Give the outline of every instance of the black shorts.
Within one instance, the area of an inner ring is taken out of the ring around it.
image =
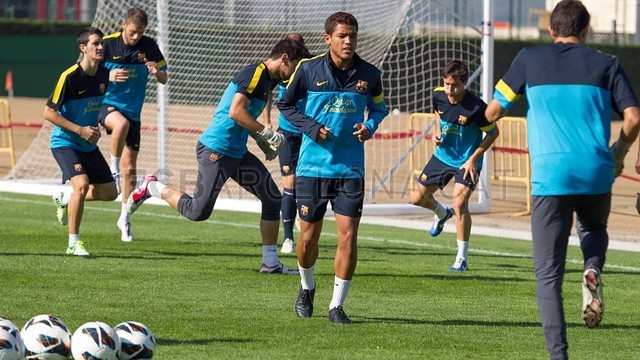
[[[141,123],[138,121],[133,121],[122,112],[118,109],[112,105],[102,105],[98,116],[98,120],[99,124],[106,128],[105,124],[106,118],[111,112],[118,111],[128,120],[129,124],[129,129],[126,138],[125,142],[128,147],[137,152],[140,148],[140,144],[141,134],[140,135]],[[107,129],[107,134],[110,135],[111,131]]]
[[[296,196],[299,218],[308,222],[316,222],[321,220],[326,212],[328,202],[331,201],[333,211],[338,214],[351,217],[361,217],[364,197],[364,179],[360,178],[344,178],[340,179],[324,178],[296,177]]]
[[[297,167],[303,133],[295,133],[282,129],[277,129],[278,132],[284,135],[286,141],[279,151],[278,156],[281,174],[283,176],[295,175],[295,171]]]
[[[442,190],[454,176],[455,178],[455,183],[459,183],[475,191],[476,183],[472,182],[470,174],[466,179],[463,178],[464,174],[464,169],[461,169],[449,166],[438,159],[433,155],[425,166],[417,180],[417,182],[425,186],[435,184]],[[478,179],[481,171],[479,167],[477,177]]]
[[[98,184],[109,183],[114,181],[109,167],[102,154],[98,148],[89,152],[83,152],[74,150],[70,148],[53,148],[51,151],[62,172],[62,182],[64,184],[68,180],[77,175],[87,174],[90,184]]]

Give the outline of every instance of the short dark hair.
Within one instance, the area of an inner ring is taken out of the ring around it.
[[[310,57],[309,51],[307,49],[301,42],[295,40],[289,39],[283,39],[277,42],[271,51],[269,58],[273,59],[277,59],[281,56],[286,53],[291,61],[294,61]]]
[[[461,82],[466,83],[469,77],[469,70],[467,65],[465,62],[458,60],[453,60],[448,63],[444,66],[442,73],[443,78],[450,76],[455,79],[459,79]]]
[[[133,24],[147,28],[148,24],[148,16],[146,12],[142,9],[137,7],[135,7],[128,10],[125,17],[125,22]]]
[[[354,26],[358,31],[358,23],[356,18],[352,14],[344,12],[336,12],[328,17],[325,22],[325,33],[331,35],[339,24]]]
[[[551,14],[550,25],[551,28],[554,32],[556,37],[560,37],[579,36],[584,29],[589,27],[590,21],[590,15],[588,11],[581,1],[575,0],[563,0],[557,4]]]
[[[97,35],[102,38],[105,37],[103,33],[99,28],[95,27],[84,27],[77,35],[77,44],[78,46],[83,45],[87,45],[88,42],[91,35]]]
[[[295,33],[295,32],[293,33],[289,33],[283,38],[288,39],[295,40],[303,44],[303,45],[305,44],[303,36],[299,33]]]

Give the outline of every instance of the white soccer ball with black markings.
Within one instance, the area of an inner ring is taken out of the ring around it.
[[[55,360],[67,360],[71,354],[70,347],[71,335],[67,327],[61,320],[54,316],[48,315],[38,315],[27,321],[20,333],[22,339],[25,347],[25,358],[28,360],[34,359]]]
[[[20,336],[19,330],[14,323],[7,319],[0,318],[0,360],[13,360],[24,359],[24,345]]]
[[[111,326],[103,322],[94,321],[86,323],[80,326],[73,334],[71,340],[71,351],[74,360],[118,360],[121,347],[121,343],[117,334]]]
[[[115,330],[120,338],[122,344],[120,356],[120,360],[137,360],[152,359],[155,353],[156,343],[155,337],[148,327],[141,323],[133,321],[129,321],[116,325]]]

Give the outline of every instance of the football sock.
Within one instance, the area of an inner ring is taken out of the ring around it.
[[[467,251],[468,249],[469,241],[457,240],[458,248],[457,258],[462,258],[466,259],[467,257]]]
[[[77,243],[80,239],[80,235],[78,234],[69,234],[68,246],[71,247],[77,244]]]
[[[120,171],[120,157],[116,157],[112,155],[111,156],[111,164],[110,168],[112,173],[119,173]]]
[[[300,270],[301,280],[301,285],[302,289],[309,290],[314,289],[316,285],[314,277],[315,265],[307,269],[306,269],[302,267],[298,264],[299,272]]]
[[[127,210],[127,207],[125,203],[122,203],[121,206],[121,211],[118,222],[121,223],[125,223],[125,224],[130,222],[129,214]]]
[[[271,267],[275,266],[279,263],[279,259],[277,253],[277,245],[263,245],[262,248],[262,253],[263,261],[262,261],[266,266]]]
[[[61,200],[61,204],[64,206],[67,206],[69,202],[73,192],[73,188],[64,187],[62,191],[64,192],[64,194]]]
[[[283,188],[282,205],[282,210],[281,208],[284,236],[285,239],[288,238],[293,240],[293,229],[295,221],[296,213],[295,189]]]
[[[433,209],[433,211],[439,219],[440,219],[444,218],[447,214],[446,208],[444,207],[439,203],[437,203],[437,205],[435,209]]]
[[[151,195],[151,196],[162,199],[162,190],[167,186],[157,181],[150,181],[148,185],[148,190]]]
[[[338,306],[343,306],[344,304],[351,281],[349,280],[344,280],[337,277],[334,277],[334,282],[333,295],[329,307],[330,310]]]

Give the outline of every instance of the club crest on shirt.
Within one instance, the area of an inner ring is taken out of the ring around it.
[[[100,93],[104,93],[106,89],[106,85],[105,83],[101,83],[100,85],[99,83],[99,89]]]
[[[303,216],[307,216],[309,212],[309,209],[307,205],[302,205],[300,209],[300,211]]]
[[[82,164],[78,163],[74,165],[74,170],[77,172],[81,172],[83,168]]]
[[[138,61],[143,62],[144,62],[145,58],[146,58],[146,54],[144,53],[139,53],[138,56]]]
[[[212,162],[216,162],[219,158],[219,154],[215,153],[211,153],[209,157],[209,160]]]
[[[467,117],[466,117],[462,115],[460,115],[458,119],[458,123],[461,125],[466,125],[467,123],[467,119],[468,121]]]
[[[290,166],[286,165],[285,164],[282,168],[282,171],[285,172],[289,172],[290,170]]]
[[[368,83],[367,81],[359,80],[358,81],[356,85],[356,90],[361,93],[362,93],[366,92],[368,87]]]

